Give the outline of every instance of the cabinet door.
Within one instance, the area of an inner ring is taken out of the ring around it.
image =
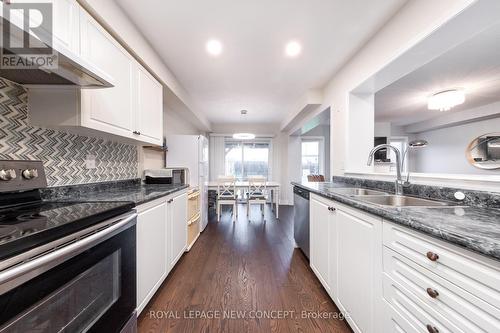
[[[137,221],[137,303],[139,312],[141,311],[161,284],[167,273],[166,242],[166,229],[165,202],[143,212],[139,213]]]
[[[139,107],[136,113],[137,128],[140,133],[141,140],[155,144],[161,145],[163,136],[163,87],[146,69],[139,64],[137,64],[138,68],[138,103]]]
[[[326,203],[312,198],[310,200],[310,266],[328,293],[330,293],[331,289],[329,284],[330,280],[330,243],[329,239],[330,235],[330,219],[331,213],[328,207],[330,206]]]
[[[56,49],[60,49],[58,45],[62,46],[67,49],[76,54],[80,55],[80,8],[76,0],[52,0],[53,8],[53,42]]]
[[[137,108],[136,73],[137,69],[135,59],[87,13],[81,10],[81,43],[82,57],[110,76],[113,81],[114,87],[102,89],[82,89],[81,121],[83,126],[113,134],[128,137],[133,137],[134,125],[134,113]]]
[[[177,262],[185,251],[187,244],[187,194],[183,194],[173,198],[169,204],[170,216],[171,220],[169,221],[171,228],[170,238],[171,254],[171,262],[170,266],[173,267]]]
[[[349,313],[351,327],[358,332],[376,332],[376,309],[382,298],[381,291],[382,287],[381,282],[382,269],[381,264],[382,232],[382,222],[373,218],[366,218],[359,214],[354,215],[338,207],[335,213],[336,217],[338,261],[337,271],[338,305],[345,313]]]

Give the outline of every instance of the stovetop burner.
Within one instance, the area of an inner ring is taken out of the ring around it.
[[[40,202],[31,203],[0,209],[0,260],[9,255],[49,242],[53,240],[78,231],[112,217],[128,211],[132,209],[134,205],[130,202],[58,202],[38,201]]]

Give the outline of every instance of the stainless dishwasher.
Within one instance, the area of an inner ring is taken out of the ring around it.
[[[293,190],[294,194],[294,238],[297,245],[303,252],[309,259],[309,250],[310,246],[309,241],[309,208],[309,191],[303,189],[299,187],[295,186]]]

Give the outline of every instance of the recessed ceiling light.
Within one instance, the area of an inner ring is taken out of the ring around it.
[[[220,41],[213,39],[211,40],[209,40],[206,44],[206,51],[210,54],[214,56],[220,55],[222,51],[222,45]]]
[[[285,50],[285,54],[290,57],[295,57],[299,55],[301,53],[302,47],[297,41],[291,41],[286,45]]]
[[[448,111],[452,108],[465,102],[465,94],[463,90],[459,89],[448,90],[439,92],[434,94],[428,98],[428,109],[431,110]]]

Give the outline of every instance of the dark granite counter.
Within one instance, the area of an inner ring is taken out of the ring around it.
[[[341,182],[311,183],[297,183],[293,182],[292,185],[297,186],[327,198],[332,199],[347,205],[381,217],[387,220],[422,232],[429,235],[495,259],[500,260],[500,209],[490,208],[462,206],[434,207],[430,208],[416,207],[406,207],[402,208],[384,207],[368,203],[347,195],[338,194],[334,192],[334,188],[351,187],[360,187],[354,185]]]
[[[124,201],[133,202],[136,206],[171,194],[190,187],[187,185],[157,185],[141,184],[140,179],[132,180],[111,182],[90,184],[75,185],[49,188],[41,190],[43,200],[58,201]]]

